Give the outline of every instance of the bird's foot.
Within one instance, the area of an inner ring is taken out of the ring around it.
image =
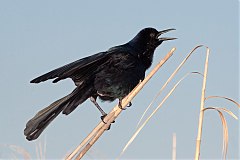
[[[130,101],[129,104],[125,107],[131,107],[132,105],[132,103]]]
[[[108,115],[106,114],[104,115],[102,115],[101,118],[102,122],[106,124],[107,124],[104,120],[104,118]]]
[[[107,124],[104,120],[104,118],[108,115],[106,114],[104,115],[103,116],[102,114],[101,119],[103,123]],[[110,130],[111,124],[110,124],[108,128],[106,129],[109,130]],[[115,121],[111,122],[111,123],[115,123]]]
[[[126,108],[124,108],[123,109],[121,100],[119,100],[118,107],[122,110],[126,110]]]

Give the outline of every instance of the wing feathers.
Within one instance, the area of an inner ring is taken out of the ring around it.
[[[63,79],[70,77],[73,73],[77,71],[80,73],[80,71],[89,67],[90,67],[96,63],[98,64],[104,62],[105,58],[107,57],[107,53],[105,52],[102,52],[95,54],[91,56],[83,58],[71,63],[56,69],[45,74],[34,79],[29,82],[32,83],[39,83],[43,81],[45,81],[49,79],[57,78],[57,79],[53,81],[55,83],[60,80]]]

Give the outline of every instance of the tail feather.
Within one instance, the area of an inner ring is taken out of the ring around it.
[[[38,112],[32,119],[27,122],[26,127],[24,130],[24,136],[25,134],[27,140],[32,140],[37,139],[46,127],[63,111],[63,113],[67,115],[68,114],[72,112],[75,108],[89,98],[91,89],[89,89],[86,85],[85,87],[81,86],[82,87],[77,87],[72,93],[58,100],[51,104],[47,107]],[[66,111],[64,110],[67,109]]]
[[[26,127],[24,130],[24,134],[26,137],[26,139],[31,140],[37,139],[39,136],[43,131],[59,114],[64,108],[67,103],[68,98],[69,100],[70,95],[68,95],[56,101],[47,107],[38,112],[32,119],[27,122]]]

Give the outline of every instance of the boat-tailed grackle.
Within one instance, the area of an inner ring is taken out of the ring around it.
[[[77,106],[81,104],[89,98],[100,111],[103,119],[106,114],[98,104],[96,100],[98,96],[102,101],[113,101],[118,98],[119,102],[119,106],[121,109],[121,101],[139,82],[139,81],[144,79],[146,70],[151,66],[155,49],[164,41],[176,39],[174,38],[161,37],[162,34],[173,30],[175,29],[169,29],[158,31],[153,28],[144,28],[134,38],[125,44],[113,47],[106,51],[95,54],[78,60],[63,66],[47,73],[32,80],[31,83],[39,83],[50,79],[54,79],[53,82],[54,83],[67,78],[71,78],[75,83],[76,87],[70,94],[56,101],[40,111],[30,120],[27,122],[24,134],[28,140],[33,140],[39,137],[39,136],[52,120],[56,118],[61,112],[66,115],[70,114]]]

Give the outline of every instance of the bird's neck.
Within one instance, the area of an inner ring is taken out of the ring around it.
[[[153,60],[153,56],[155,49],[156,48],[149,48],[145,45],[140,45],[140,43],[136,41],[133,41],[133,40],[126,44],[129,45],[132,49],[133,50],[135,51],[131,53],[140,60],[144,65],[147,70],[151,65]]]
[[[151,49],[147,48],[135,47],[138,45],[131,45],[131,43],[127,44],[132,48],[131,50],[131,54],[140,60],[141,62],[145,67],[145,69],[147,69],[152,65],[154,50],[156,49]]]
[[[147,44],[143,38],[140,38],[138,35],[136,36],[131,40],[128,42],[129,45],[139,52],[144,52],[146,50],[147,46]]]
[[[154,50],[147,50],[142,54],[141,53],[140,58],[144,65],[147,70],[152,64],[154,52]]]

